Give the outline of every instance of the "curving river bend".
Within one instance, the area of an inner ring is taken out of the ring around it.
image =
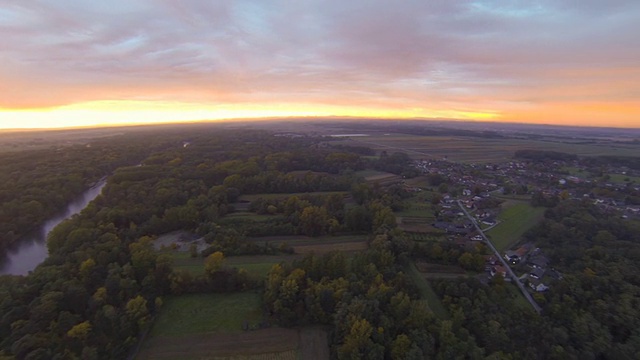
[[[64,220],[78,213],[83,209],[94,199],[99,195],[106,184],[106,179],[103,179],[94,186],[86,191],[74,201],[68,204],[65,210],[58,215],[46,221],[36,230],[26,235],[13,246],[8,249],[5,255],[0,258],[0,275],[10,274],[15,275],[26,275],[44,261],[48,255],[46,241],[48,233],[56,226]]]

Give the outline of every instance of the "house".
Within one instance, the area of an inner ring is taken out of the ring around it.
[[[525,257],[529,252],[531,248],[531,246],[530,244],[526,244],[519,247],[519,248],[515,250],[515,252],[521,259]]]
[[[529,274],[529,277],[535,279],[539,280],[544,276],[545,270],[540,268],[533,268]]]
[[[506,251],[504,256],[505,260],[506,260],[514,264],[518,263],[520,261],[520,257],[514,252],[516,251],[509,250],[507,251]]]
[[[495,276],[499,273],[502,277],[506,277],[506,269],[501,265],[496,265],[492,267],[491,272],[491,276]]]
[[[496,222],[495,218],[491,217],[488,217],[482,220],[483,225],[484,224],[490,226],[492,226],[496,224]]]
[[[486,264],[495,265],[499,264],[499,262],[497,258],[493,255],[486,255],[484,256]]]
[[[525,258],[529,251],[530,246],[526,245],[524,245],[515,250],[510,250],[506,251],[504,257],[505,259],[513,264],[517,264]]]
[[[540,281],[539,280],[531,279],[529,282],[529,284],[530,288],[531,288],[537,292],[543,292],[548,290],[550,288],[544,284]]]
[[[439,221],[432,224],[435,228],[436,228],[444,230],[448,233],[450,233],[462,235],[468,234],[471,230],[463,225],[457,225],[452,223]]]
[[[536,254],[535,256],[531,256],[527,261],[527,265],[531,266],[532,268],[543,269],[547,267],[550,261],[547,257],[541,254]]]

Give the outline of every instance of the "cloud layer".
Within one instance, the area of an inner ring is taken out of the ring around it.
[[[196,103],[209,105],[282,104],[407,110],[426,114],[442,111],[494,114],[505,120],[594,124],[614,120],[625,126],[640,126],[640,1],[557,0],[535,1],[388,1],[282,0],[278,1],[244,0],[114,0],[107,2],[79,0],[3,0],[0,11],[0,108],[13,109],[53,107],[105,100]]]

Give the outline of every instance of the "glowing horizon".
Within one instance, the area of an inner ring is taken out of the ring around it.
[[[342,2],[335,0],[269,4],[253,0],[207,2],[164,0],[152,3],[140,0],[114,0],[110,5],[76,0],[40,0],[37,5],[17,0],[7,0],[0,7],[0,129],[83,127],[230,119],[248,119],[290,117],[340,117],[409,119],[420,118],[588,126],[640,128],[640,45],[636,35],[640,30],[640,2],[620,0],[606,6],[598,2],[575,3],[563,0],[509,3],[487,0],[481,1],[439,2],[409,1],[399,5],[380,0]]]

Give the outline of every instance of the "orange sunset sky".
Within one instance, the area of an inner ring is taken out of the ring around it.
[[[40,128],[236,118],[303,116],[343,116],[393,118],[428,118],[539,123],[565,125],[640,127],[640,1],[600,0],[491,1],[265,0],[123,0],[101,1],[77,0],[3,0],[0,4],[0,128]]]

